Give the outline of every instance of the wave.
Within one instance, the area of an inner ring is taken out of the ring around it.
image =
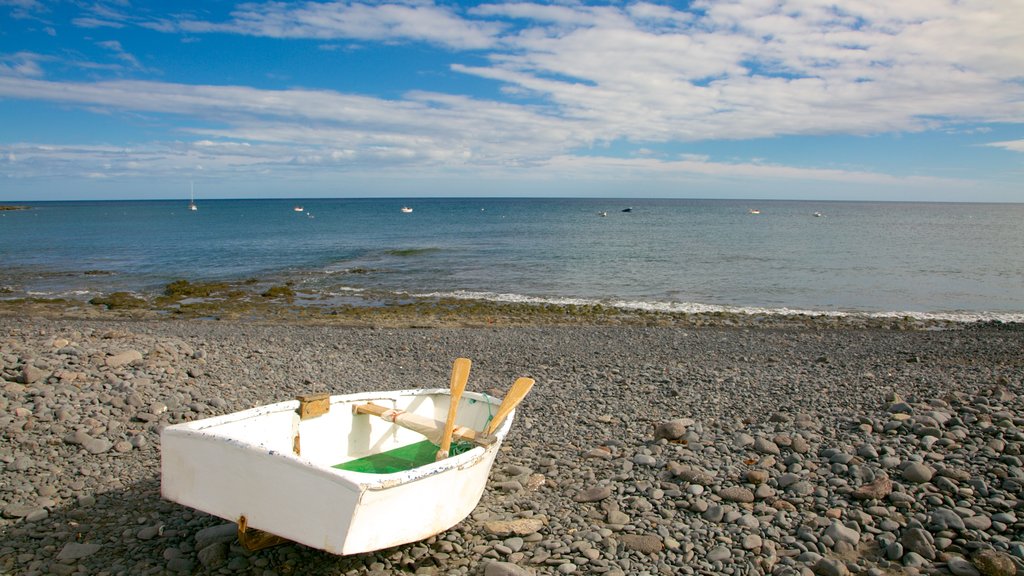
[[[384,254],[400,257],[411,257],[434,253],[442,251],[442,248],[431,247],[426,248],[418,248],[396,249],[392,249],[384,251]]]
[[[889,319],[908,318],[924,321],[938,321],[962,323],[992,322],[1015,323],[1024,323],[1024,313],[973,312],[969,313],[949,312],[884,311],[878,312],[858,312],[827,310],[809,310],[803,309],[713,305],[688,302],[654,302],[613,299],[600,299],[557,297],[546,298],[519,294],[456,290],[449,292],[418,293],[409,295],[420,298],[450,298],[536,305],[551,304],[555,305],[598,306],[610,307],[622,310],[667,313],[700,314],[730,313],[748,315],[830,317],[839,318],[866,318]]]

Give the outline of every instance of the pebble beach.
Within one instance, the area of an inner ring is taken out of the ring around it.
[[[866,574],[1014,575],[1024,572],[1024,328],[1013,324],[966,324],[940,330],[818,326],[562,325],[363,327],[214,320],[144,320],[25,317],[9,314],[0,318],[0,573],[13,575],[288,574],[732,574]],[[468,519],[428,540],[368,554],[340,557],[291,543],[251,553],[237,542],[235,524],[160,498],[160,431],[167,425],[236,411],[316,392],[336,393],[446,386],[452,360],[461,356],[474,360],[468,389],[500,394],[520,375],[537,379],[498,455],[483,499]]]

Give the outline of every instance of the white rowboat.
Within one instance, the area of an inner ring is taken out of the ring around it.
[[[325,394],[263,406],[227,415],[173,425],[162,431],[162,497],[238,523],[240,540],[246,545],[249,531],[254,529],[340,555],[362,553],[421,540],[449,529],[470,514],[482,496],[493,460],[513,421],[514,409],[490,431],[489,420],[499,412],[498,398],[466,391],[458,401],[454,437],[473,441],[468,451],[434,462],[433,446],[427,463],[395,472],[371,473],[335,468],[357,464],[374,455],[405,452],[424,442],[424,435],[407,428],[419,426],[426,432],[444,428],[451,396],[448,389],[418,389],[329,396]]]

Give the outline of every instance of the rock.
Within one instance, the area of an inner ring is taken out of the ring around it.
[[[223,542],[230,542],[236,538],[238,533],[238,526],[234,523],[224,523],[213,526],[203,529],[196,533],[195,538],[195,548],[201,550],[214,543]]]
[[[763,454],[776,455],[780,455],[780,449],[776,443],[763,437],[758,437],[754,440],[753,447],[754,451]]]
[[[722,488],[719,492],[719,495],[723,500],[742,503],[749,503],[754,501],[754,496],[751,490],[744,487],[736,486]]]
[[[831,558],[821,558],[813,565],[812,569],[813,573],[822,576],[849,576],[849,570],[843,562],[837,559]]]
[[[29,385],[44,380],[50,376],[50,372],[47,371],[30,364],[25,364],[22,369],[22,383]]]
[[[955,556],[949,558],[947,561],[947,569],[955,576],[981,576],[979,570],[969,561],[960,557]]]
[[[143,359],[143,355],[136,350],[127,350],[122,352],[106,357],[104,361],[107,366],[113,368],[117,368]]]
[[[580,502],[594,502],[606,499],[611,496],[612,490],[610,486],[606,485],[602,485],[600,486],[593,486],[583,490],[578,493],[575,498],[575,501]]]
[[[717,546],[709,551],[706,556],[705,559],[710,562],[723,561],[729,559],[732,555],[730,549],[724,546]]]
[[[814,485],[807,481],[802,480],[787,486],[786,491],[798,496],[808,496],[814,492]]]
[[[97,544],[69,542],[65,544],[56,558],[60,562],[73,562],[87,557],[97,552],[101,549],[101,545]]]
[[[972,557],[972,561],[974,565],[981,574],[985,576],[1014,576],[1016,573],[1016,567],[1012,559],[1006,554],[993,550],[981,550]]]
[[[810,446],[806,439],[802,436],[798,434],[798,435],[793,436],[792,441],[791,448],[795,453],[800,454],[807,454],[810,450]]]
[[[938,507],[932,510],[929,521],[929,529],[935,532],[951,529],[954,530],[962,530],[966,527],[963,519],[954,511],[947,508]]]
[[[886,498],[892,491],[892,480],[885,476],[880,476],[871,482],[863,485],[854,490],[852,497],[859,500],[880,500]]]
[[[922,557],[930,561],[936,559],[936,552],[931,534],[921,528],[909,528],[904,531],[901,541],[905,551],[917,553]]]
[[[684,481],[703,486],[711,485],[714,481],[714,475],[707,471],[694,466],[674,462],[670,462],[667,466],[670,473]]]
[[[934,470],[928,466],[924,464],[916,462],[912,462],[903,469],[902,476],[905,480],[919,484],[922,483],[929,482],[934,474]]]
[[[653,456],[645,454],[638,454],[633,458],[633,462],[638,465],[650,466],[654,466],[657,461]]]
[[[761,548],[763,543],[761,536],[757,534],[749,534],[745,536],[741,542],[741,546],[746,550],[756,550]]]
[[[992,527],[992,521],[990,517],[984,514],[979,514],[963,519],[964,527],[968,529],[986,531]]]
[[[531,576],[534,572],[528,569],[509,562],[500,562],[494,561],[486,564],[484,570],[484,576]]]
[[[606,520],[607,524],[618,525],[624,525],[630,523],[630,517],[626,514],[618,510],[612,510],[607,513]]]
[[[197,555],[199,561],[205,568],[214,569],[219,567],[226,563],[228,554],[228,544],[224,542],[215,542],[200,550]]]
[[[768,470],[760,469],[752,469],[747,471],[746,476],[747,482],[758,485],[763,484],[768,481],[769,475]]]
[[[627,549],[645,554],[653,554],[661,551],[664,547],[663,542],[659,536],[652,534],[639,535],[633,534],[624,534],[618,537],[619,539]]]
[[[86,451],[92,454],[102,454],[112,449],[113,443],[105,439],[99,438],[85,437],[80,444]]]
[[[487,532],[499,536],[507,536],[511,535],[526,536],[538,532],[544,525],[543,519],[537,518],[522,518],[511,520],[497,520],[485,522],[484,527]]]
[[[655,439],[662,439],[675,440],[681,438],[686,432],[689,427],[695,425],[695,420],[688,418],[673,419],[675,420],[664,421],[658,424],[655,429],[654,435]]]
[[[857,530],[848,527],[837,521],[833,521],[825,531],[825,535],[830,537],[835,543],[846,542],[855,548],[859,544],[860,538],[860,534]]]

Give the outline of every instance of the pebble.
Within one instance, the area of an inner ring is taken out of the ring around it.
[[[942,332],[797,330],[781,335],[757,329],[646,327],[367,330],[220,322],[89,322],[0,318],[0,486],[0,565],[13,573],[187,573],[250,574],[292,573],[545,574],[841,574],[930,573],[945,569],[964,576],[1015,571],[1014,557],[1022,558],[1022,380],[1020,343],[1011,330],[977,327]],[[364,381],[385,388],[446,385],[452,349],[505,378],[527,372],[539,382],[518,411],[512,433],[502,447],[479,507],[462,523],[429,539],[377,553],[340,557],[290,543],[251,554],[238,546],[236,525],[159,498],[159,430],[170,424],[288,399],[321,382],[337,393],[365,391]],[[865,542],[876,542],[884,557],[860,556]],[[926,361],[890,363],[902,350]]]

